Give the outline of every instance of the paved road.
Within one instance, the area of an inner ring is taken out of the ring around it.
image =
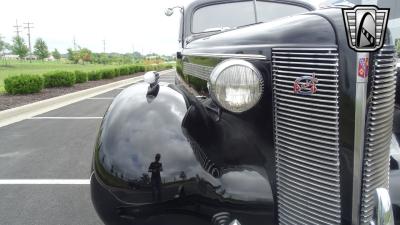
[[[88,181],[90,169],[90,164],[95,137],[103,115],[113,98],[124,89],[120,88],[34,117],[29,119],[0,128],[0,225],[26,225],[30,224],[51,225],[60,224],[83,225],[102,224],[95,212],[91,203]],[[174,82],[175,71],[161,76],[160,80],[166,82]],[[33,179],[41,184],[34,184],[28,179]],[[65,184],[52,184],[59,181]],[[24,184],[8,184],[21,182]]]

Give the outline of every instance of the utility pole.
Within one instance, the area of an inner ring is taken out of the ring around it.
[[[29,56],[29,61],[31,62],[32,53],[31,44],[31,29],[35,28],[31,26],[34,24],[32,23],[28,22],[23,24],[27,25],[25,26],[27,27],[23,27],[28,30],[27,37],[28,35],[29,51],[30,55]]]
[[[74,35],[73,40],[73,48],[75,52],[76,50],[76,40]]]
[[[104,38],[103,43],[103,52],[105,55],[106,49],[106,41]]]
[[[17,25],[13,26],[16,30],[15,31],[17,35],[18,38],[20,35],[20,28],[23,26],[18,25],[18,21],[16,19],[16,24]]]

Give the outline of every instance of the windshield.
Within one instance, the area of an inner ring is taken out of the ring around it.
[[[199,33],[217,31],[225,30],[256,23],[257,22],[268,22],[275,19],[310,11],[308,9],[295,5],[260,1],[256,1],[257,15],[255,12],[254,7],[254,1],[244,1],[242,2],[235,2],[212,5],[203,7],[194,12],[192,19],[192,27],[191,29],[192,33]],[[256,14],[258,19],[256,21]]]

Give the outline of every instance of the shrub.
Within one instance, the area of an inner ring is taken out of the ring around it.
[[[136,72],[136,66],[129,66],[127,67],[129,74],[137,73]]]
[[[173,65],[169,64],[159,64],[155,65],[148,65],[145,67],[145,71],[159,71],[167,69],[169,69],[173,68]]]
[[[120,71],[120,75],[127,75],[131,74],[130,69],[130,67],[122,67],[118,70]]]
[[[88,73],[88,80],[92,81],[94,80],[98,80],[102,79],[102,75],[101,71],[91,71],[89,72]]]
[[[7,77],[4,81],[5,89],[9,94],[27,94],[40,92],[43,88],[44,82],[44,78],[38,75],[33,75],[23,74],[23,75]]]
[[[44,86],[48,88],[55,87],[69,87],[74,85],[76,81],[76,78],[74,73],[73,72],[63,71],[52,71],[54,72],[49,72],[43,75],[44,79]]]
[[[137,67],[137,71],[135,72],[145,72],[146,70],[145,66],[141,65],[138,65]]]
[[[111,79],[115,77],[115,70],[113,69],[103,69],[102,72],[102,78],[105,79]]]
[[[116,68],[114,69],[115,75],[115,77],[117,77],[121,75],[122,75],[121,72],[120,68]]]
[[[75,71],[76,83],[84,83],[88,81],[88,73],[81,71]]]

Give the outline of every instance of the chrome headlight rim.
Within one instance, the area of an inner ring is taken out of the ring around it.
[[[227,59],[217,64],[217,65],[212,71],[209,80],[209,84],[210,96],[213,101],[219,106],[225,110],[229,111],[230,112],[238,114],[246,112],[252,109],[257,105],[258,105],[261,100],[263,96],[264,90],[264,81],[263,77],[261,73],[256,67],[253,63],[247,61],[242,59]],[[218,78],[222,73],[224,71],[235,66],[239,66],[246,67],[254,72],[259,82],[259,86],[260,92],[258,98],[251,107],[244,108],[241,110],[236,110],[228,109],[221,104],[215,94],[216,94],[215,90],[216,82]]]

